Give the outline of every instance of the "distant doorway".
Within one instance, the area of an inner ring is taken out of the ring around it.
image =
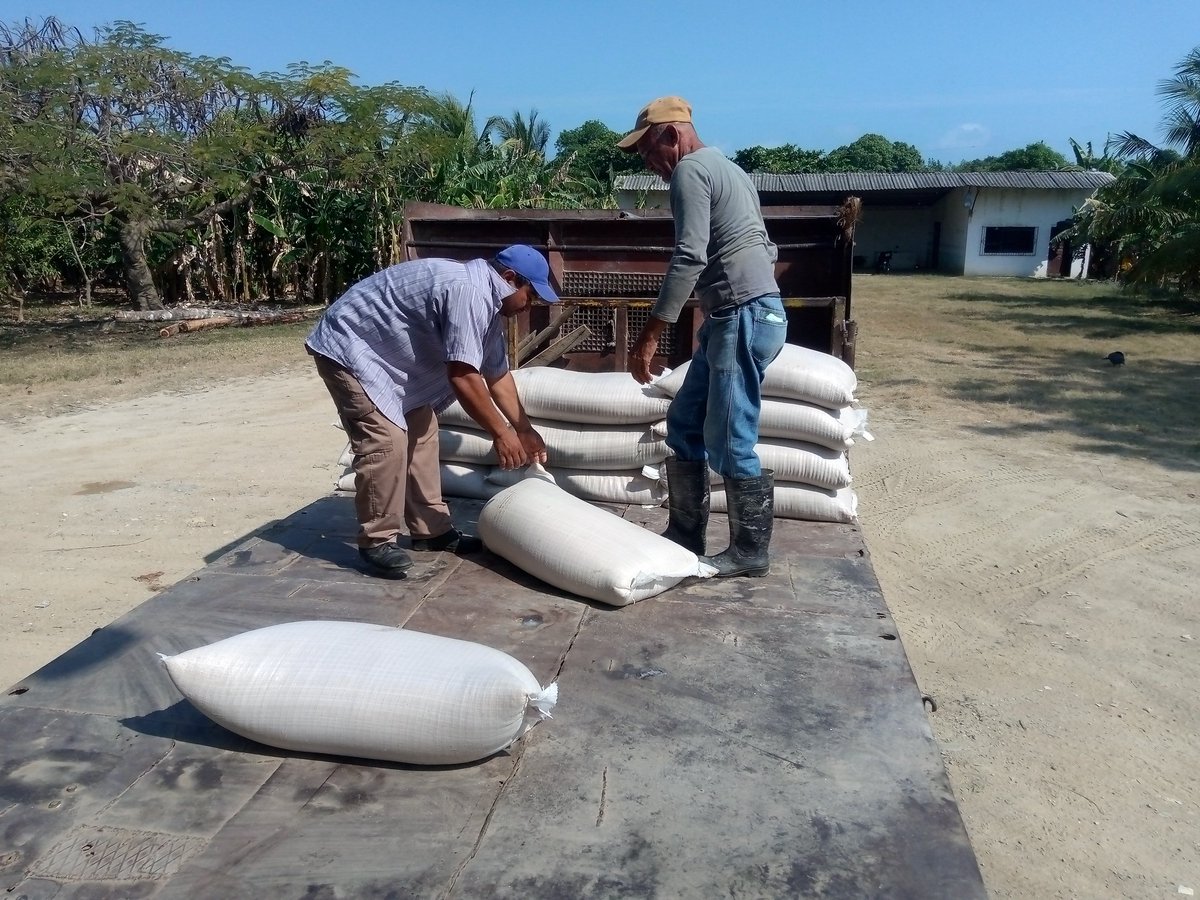
[[[1067,219],[1057,222],[1051,229],[1047,260],[1047,276],[1070,278],[1073,258],[1073,248],[1069,240],[1056,242],[1055,238],[1073,224],[1072,219]]]
[[[929,265],[932,271],[939,271],[940,258],[941,222],[934,222],[933,226]]]

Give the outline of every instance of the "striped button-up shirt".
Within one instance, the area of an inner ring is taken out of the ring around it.
[[[515,290],[483,259],[464,263],[440,259],[413,260],[389,267],[357,283],[329,307],[306,340],[307,348],[335,361],[353,373],[380,412],[401,428],[405,427],[405,411],[428,405],[440,412],[454,399],[446,368],[448,362],[465,362],[490,379],[508,371],[501,303]]]

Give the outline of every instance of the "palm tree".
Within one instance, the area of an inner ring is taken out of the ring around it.
[[[1157,90],[1167,106],[1163,121],[1164,147],[1128,131],[1111,137],[1106,146],[1104,159],[1112,157],[1126,164],[1115,182],[1103,188],[1078,211],[1069,234],[1074,240],[1091,242],[1101,255],[1111,257],[1117,277],[1132,284],[1171,286],[1187,292],[1200,288],[1200,47],[1195,48],[1175,68],[1175,77],[1161,81]],[[1082,163],[1083,150],[1072,140],[1077,159]]]
[[[527,120],[523,116],[520,111],[514,111],[512,118],[492,117],[485,128],[485,132],[494,133],[501,144],[517,144],[526,152],[534,153],[544,158],[550,135],[550,125],[540,118],[536,109],[532,109]]]
[[[1169,146],[1179,147],[1185,156],[1190,158],[1200,155],[1200,47],[1196,47],[1175,67],[1175,77],[1161,81],[1157,92],[1167,100],[1168,108],[1164,121],[1165,141]]]

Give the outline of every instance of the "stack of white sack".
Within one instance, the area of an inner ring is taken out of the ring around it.
[[[867,410],[854,406],[857,379],[852,369],[841,360],[826,353],[788,344],[768,367],[762,388],[762,405],[758,443],[755,448],[764,468],[774,470],[775,517],[846,523],[856,521],[857,497],[850,488],[851,480],[847,451],[857,439],[872,440],[867,428]],[[654,382],[655,389],[672,398],[684,381],[688,363]],[[712,510],[725,511],[726,505],[722,477],[713,472]]]
[[[670,401],[662,392],[639,384],[627,373],[588,373],[545,367],[512,370],[522,404],[547,448],[547,468],[559,487],[584,500],[659,506],[666,497],[665,486],[655,477],[648,477],[643,468],[659,466],[669,453],[662,424]],[[439,414],[443,494],[487,499],[520,478],[522,473],[499,470],[490,438],[456,401]]]

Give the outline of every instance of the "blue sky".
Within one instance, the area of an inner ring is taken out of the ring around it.
[[[282,71],[290,62],[331,62],[354,71],[362,85],[394,81],[467,98],[473,91],[478,120],[536,109],[555,134],[594,118],[621,132],[631,127],[638,108],[657,95],[678,94],[690,100],[701,139],[730,153],[745,146],[791,144],[830,151],[870,131],[913,144],[927,157],[951,162],[991,155],[1041,139],[1070,157],[1068,137],[1101,149],[1109,133],[1131,131],[1158,142],[1162,107],[1154,90],[1186,53],[1200,44],[1200,2],[1193,0],[1092,0],[1088,4],[978,1],[810,3],[803,0],[691,0],[687,3],[627,2],[449,2],[398,0],[288,0],[91,0],[5,0],[0,17],[5,22],[54,15],[83,29],[118,20],[138,22],[179,50],[228,58],[254,71]]]

